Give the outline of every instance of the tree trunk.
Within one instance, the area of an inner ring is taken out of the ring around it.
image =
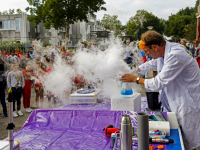
[[[66,25],[66,31],[65,38],[65,42],[66,48],[67,48],[69,41],[69,30],[70,26],[69,25],[69,20]]]

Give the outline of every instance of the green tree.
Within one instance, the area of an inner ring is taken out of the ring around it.
[[[191,17],[188,15],[182,15],[184,16],[178,15],[171,15],[173,16],[169,16],[169,20],[167,22],[167,28],[165,28],[165,35],[168,36],[174,36],[176,38],[183,38],[184,36],[184,31],[185,33],[184,29],[187,24],[190,24],[191,20]]]
[[[9,14],[7,10],[6,10],[2,12],[2,15],[8,15]]]
[[[105,25],[105,28],[111,30],[111,31],[115,31],[115,36],[120,35],[121,35],[121,33],[124,29],[124,28],[120,20],[118,20],[118,16],[116,15],[111,16],[108,14],[104,14],[103,19],[102,18],[101,23]]]
[[[14,14],[15,13],[15,9],[9,9],[9,14]]]
[[[187,7],[183,9],[181,9],[175,14],[171,14],[171,16],[169,16],[169,18],[166,24],[165,31],[165,35],[169,36],[173,36],[174,39],[186,38],[187,40],[192,41],[196,38],[196,31],[197,21],[196,16],[197,10],[199,3],[199,1],[197,0],[195,6],[190,8],[191,7]]]
[[[65,41],[66,47],[68,44],[69,30],[70,26],[69,25],[80,20],[81,21],[88,21],[88,17],[87,17],[89,13],[92,14],[100,10],[106,10],[106,8],[101,6],[105,4],[105,0],[54,0],[27,0],[29,4],[32,7],[28,7],[27,6],[26,11],[30,11],[31,16],[27,18],[29,19],[27,20],[34,22],[35,27],[41,22],[43,22],[44,26],[46,29],[50,29],[52,27],[56,29],[66,27]]]
[[[148,30],[147,26],[153,26],[153,30],[154,30],[162,34],[163,34],[164,30],[165,23],[166,21],[162,19],[160,19],[156,16],[155,16],[151,13],[148,12],[144,10],[138,10],[135,16],[131,17],[128,22],[127,25],[128,36],[129,35],[134,37],[135,38],[139,38],[137,37]]]
[[[191,43],[195,38],[196,40],[196,28],[197,28],[196,24],[189,24],[185,26],[184,30],[185,32],[184,37],[190,41]]]
[[[18,8],[15,13],[15,9],[9,9],[8,11],[6,10],[2,12],[0,12],[0,15],[10,15],[18,13],[19,14],[25,14],[25,12],[24,12],[20,9]]]
[[[24,12],[19,8],[15,11],[19,14],[23,14]]]

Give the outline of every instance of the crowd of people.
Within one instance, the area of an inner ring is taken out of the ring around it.
[[[43,75],[50,73],[53,68],[53,65],[56,57],[59,55],[67,64],[72,65],[72,55],[70,50],[66,50],[66,46],[61,45],[59,49],[57,44],[54,45],[54,48],[46,47],[44,51],[37,50],[37,46],[34,44],[32,44],[28,51],[24,52],[24,54],[21,53],[18,47],[14,47],[16,48],[11,50],[9,54],[3,47],[0,51],[0,99],[3,109],[3,113],[6,118],[8,116],[6,104],[5,100],[6,98],[5,94],[8,89],[11,89],[13,98],[13,116],[15,117],[23,115],[21,108],[21,98],[23,95],[23,105],[26,112],[32,112],[32,109],[30,108],[31,90],[31,86],[33,86],[35,91],[35,99],[38,109],[39,107],[39,103],[43,104],[44,94],[44,88],[39,78]],[[77,52],[81,52],[96,51],[96,40],[92,44],[88,44],[86,48],[85,43],[81,43],[80,49],[77,50]],[[77,75],[74,81],[78,89],[83,88],[85,80],[81,75]],[[57,97],[55,97],[53,93],[47,91],[47,97],[50,105],[52,97],[54,105],[56,103]],[[17,111],[15,108],[15,103],[17,103]]]
[[[190,47],[185,44],[187,44],[187,40],[185,39],[181,39],[181,41],[179,40],[178,39],[177,43],[180,43],[192,57],[196,59],[199,66],[200,68],[200,58],[199,60],[200,56],[199,54],[200,52],[200,41],[196,39],[193,41],[193,45],[194,46]]]

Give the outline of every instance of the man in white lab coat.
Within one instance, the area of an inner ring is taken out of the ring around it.
[[[124,75],[121,79],[125,82],[135,82],[144,86],[147,90],[156,91],[160,91],[161,99],[162,102],[168,111],[171,111],[176,113],[179,124],[181,126],[182,130],[185,148],[187,150],[191,150],[196,148],[200,146],[200,73],[198,65],[196,61],[189,55],[187,53],[183,47],[179,44],[166,41],[164,39],[160,34],[154,31],[148,31],[143,34],[141,40],[139,44],[140,48],[147,54],[149,54],[154,59],[139,66],[139,70],[144,73],[152,69],[158,69],[158,75],[154,78],[150,79],[146,79],[140,78],[134,75],[128,74]]]

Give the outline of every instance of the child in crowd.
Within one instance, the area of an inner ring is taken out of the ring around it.
[[[66,51],[65,46],[61,45],[60,48],[60,54],[61,58],[66,58]]]
[[[15,58],[15,62],[16,60],[19,65],[20,61],[19,59],[15,54],[15,50],[14,49],[10,51],[11,55],[7,57],[7,60],[9,64],[11,64],[11,60],[14,60]]]
[[[30,107],[31,91],[31,76],[33,76],[32,67],[30,64],[26,64],[26,69],[22,70],[23,76],[24,76],[25,84],[24,88],[23,89],[23,101],[24,107],[26,112],[32,112],[32,109]]]
[[[58,45],[56,44],[54,44],[54,49],[50,51],[52,55],[53,54],[55,56],[57,56],[59,54],[60,50],[58,49]]]
[[[51,103],[51,98],[53,98],[53,104],[55,105],[58,98],[54,96],[55,95],[51,92],[47,91],[47,96],[49,104],[49,108]],[[50,60],[49,64],[48,62],[47,71],[45,72],[50,73],[51,73],[52,68],[53,70],[54,59],[55,55],[53,54],[52,53]]]
[[[10,57],[10,54],[6,52],[5,48],[3,48],[2,51],[3,55],[7,58],[9,55]]]
[[[37,58],[36,61],[37,66],[36,66],[37,68],[35,70],[35,75],[37,79],[34,81],[34,85],[36,96],[36,100],[37,108],[39,108],[39,99],[40,101],[42,106],[43,102],[43,97],[44,91],[42,83],[40,81],[39,77],[40,77],[45,74],[45,66],[41,63],[40,59]],[[44,66],[44,68],[42,67]]]
[[[20,52],[18,47],[15,47],[15,54],[20,60],[20,58],[23,54]]]
[[[24,79],[23,75],[21,71],[19,71],[19,64],[16,60],[15,58],[11,58],[9,61],[11,62],[11,67],[12,71],[8,73],[7,79],[7,83],[8,89],[12,89],[13,103],[13,116],[16,117],[19,115],[22,116],[23,114],[20,109],[21,105],[22,88],[24,87],[25,83],[24,84]],[[16,114],[15,107],[15,101],[17,101],[17,112]]]
[[[21,57],[20,69],[22,70],[26,69],[26,65],[33,59],[30,57],[28,52],[25,52],[24,57]]]

